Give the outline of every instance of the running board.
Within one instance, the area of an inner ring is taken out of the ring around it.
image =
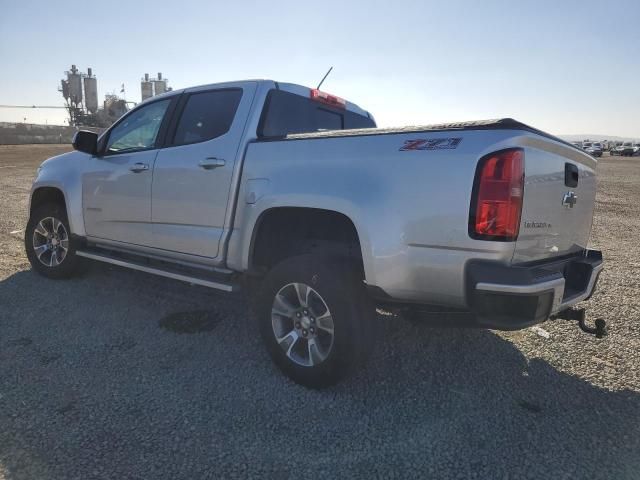
[[[214,281],[200,276],[193,276],[152,267],[128,260],[118,258],[100,253],[84,251],[77,251],[74,253],[78,256],[119,266],[173,279],[189,283],[203,286],[228,292],[232,292],[237,291],[237,285],[230,283],[226,283],[218,281]]]

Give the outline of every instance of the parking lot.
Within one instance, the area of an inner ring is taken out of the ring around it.
[[[70,150],[68,146],[0,146],[0,479],[183,478],[227,477],[306,478],[569,478],[638,479],[640,472],[640,158],[604,157],[598,161],[599,186],[591,245],[604,251],[606,265],[596,294],[587,304],[590,318],[603,317],[608,321],[610,335],[601,341],[581,332],[576,324],[560,320],[518,332],[431,328],[380,312],[386,335],[365,369],[336,387],[318,392],[288,382],[272,365],[248,317],[246,299],[106,265],[94,264],[81,277],[66,281],[49,281],[32,273],[22,243],[30,183],[38,164],[47,157]]]

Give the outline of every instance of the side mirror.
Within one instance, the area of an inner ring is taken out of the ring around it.
[[[76,132],[73,138],[72,145],[74,149],[79,151],[93,155],[97,154],[97,145],[98,135],[94,132],[79,130],[81,131]]]

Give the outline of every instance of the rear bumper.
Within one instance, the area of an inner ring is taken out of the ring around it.
[[[601,251],[589,250],[582,255],[550,262],[516,266],[507,266],[495,262],[481,261],[469,262],[466,269],[468,304],[475,317],[478,324],[485,327],[503,330],[515,330],[545,321],[552,315],[590,297],[595,289],[597,279],[604,266]]]

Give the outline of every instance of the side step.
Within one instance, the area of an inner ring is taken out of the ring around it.
[[[101,252],[78,250],[75,255],[86,258],[140,271],[177,280],[228,292],[234,292],[238,290],[238,285],[233,283],[210,279],[203,275],[197,275],[187,274],[169,269],[163,269],[143,264],[143,263],[115,254],[110,255],[109,251]]]

